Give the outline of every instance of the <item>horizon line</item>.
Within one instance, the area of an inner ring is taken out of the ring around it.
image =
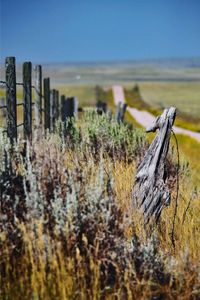
[[[182,56],[177,57],[175,56],[168,57],[148,58],[138,58],[122,59],[94,60],[87,60],[69,61],[65,60],[61,61],[46,61],[48,62],[37,61],[31,62],[34,64],[51,65],[61,65],[65,64],[72,65],[76,65],[103,64],[113,64],[128,63],[132,62],[133,63],[143,63],[162,62],[172,61],[200,60],[200,55],[198,56],[186,56],[180,57]],[[16,60],[16,65],[19,65],[27,61],[31,61],[32,60],[28,60],[18,61]],[[0,61],[0,65],[3,65],[3,60],[1,57]],[[6,57],[10,57],[9,56],[5,56],[4,60],[5,62]],[[16,56],[12,56],[16,58],[18,58]]]

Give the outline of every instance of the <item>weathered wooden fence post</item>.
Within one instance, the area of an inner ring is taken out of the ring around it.
[[[7,131],[8,137],[9,137],[12,144],[17,138],[17,119],[16,98],[16,72],[15,61],[15,57],[7,57],[5,62],[6,72],[6,95],[7,115]]]
[[[123,122],[126,110],[127,105],[128,104],[124,103],[119,102],[116,109],[116,119],[118,123]]]
[[[77,118],[78,118],[78,101],[77,97],[74,97],[74,117]]]
[[[157,117],[153,125],[145,130],[148,132],[154,132],[158,129],[159,130],[157,134],[146,153],[145,157],[139,166],[137,172],[134,186],[132,195],[133,201],[133,207],[138,209],[144,214],[145,223],[148,223],[152,217],[156,222],[159,219],[162,209],[170,203],[170,194],[167,186],[166,165],[166,158],[168,151],[171,132],[172,128],[175,118],[176,114],[176,110],[173,106],[168,109],[165,109],[163,113],[160,117]]]
[[[25,62],[23,65],[23,89],[24,109],[24,137],[26,138],[30,138],[32,133],[32,87],[31,80],[32,66],[31,62]]]
[[[125,103],[123,103],[121,109],[121,120],[123,123],[124,119],[127,106],[127,104]]]
[[[56,90],[56,93],[55,98],[56,96],[55,105],[55,120],[57,121],[59,118],[60,113],[59,110],[59,92],[60,91]]]
[[[62,128],[64,136],[66,136],[67,129],[66,122],[66,99],[65,95],[61,95],[61,108],[60,112],[61,116],[62,125],[61,129]]]
[[[44,126],[45,130],[50,129],[50,79],[48,78],[44,78]]]
[[[102,114],[103,112],[106,113],[107,109],[107,104],[104,102],[98,100],[96,104],[97,112],[98,114]]]
[[[61,95],[61,121],[64,122],[66,118],[65,113],[65,95]]]
[[[121,115],[121,102],[119,102],[116,108],[116,120],[119,124],[120,123]]]
[[[66,114],[66,118],[70,118],[74,117],[75,107],[75,98],[73,97],[69,97],[66,99],[65,110]]]
[[[66,98],[63,94],[61,97],[61,119],[63,123],[64,121],[64,133],[65,135],[68,129],[69,129],[72,124],[70,120],[71,118],[76,117],[76,116],[78,109],[78,105],[77,101],[75,97],[70,97]],[[67,123],[65,122],[68,121]]]
[[[52,132],[54,130],[56,117],[55,115],[56,113],[56,90],[54,89],[50,91],[50,128]]]
[[[42,69],[41,65],[36,65],[34,69],[35,73],[35,123],[36,127],[37,127],[42,124]]]
[[[107,112],[106,113],[109,120],[110,122],[112,119],[112,110],[111,109],[107,109]]]
[[[71,97],[65,98],[65,97],[63,94],[61,97],[61,120],[64,122],[69,118],[75,117],[75,114],[77,109],[77,105],[75,97]]]
[[[4,118],[6,117],[6,101],[4,97],[0,97],[0,108],[1,106],[0,112],[0,116]]]

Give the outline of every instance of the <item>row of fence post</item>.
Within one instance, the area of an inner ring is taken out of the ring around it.
[[[68,118],[77,116],[78,108],[78,100],[74,97],[66,98],[65,94],[60,96],[58,90],[50,88],[50,78],[46,78],[42,79],[42,66],[37,64],[34,68],[34,86],[32,83],[32,62],[23,62],[23,83],[16,83],[16,66],[15,57],[7,57],[5,64],[5,75],[6,97],[6,106],[7,126],[7,134],[11,141],[12,142],[17,139],[17,129],[20,125],[24,125],[24,138],[31,138],[32,134],[33,120],[33,106],[34,104],[35,118],[34,125],[36,128],[44,126],[45,131],[46,130],[54,131],[56,122],[59,119],[64,122]],[[126,104],[119,103],[116,113],[116,118],[117,122],[123,121],[126,108]],[[23,103],[17,103],[16,90],[16,85],[21,85],[23,88]],[[17,124],[17,106],[23,105],[23,124]],[[97,113],[106,112],[107,106],[105,102],[97,101]],[[34,103],[32,100],[32,89],[34,89]]]
[[[125,114],[127,106],[127,104],[125,103],[119,102],[116,108],[116,112],[115,117],[116,121],[119,123],[124,121]],[[98,100],[96,104],[97,113],[99,114],[106,113],[111,114],[111,110],[110,112],[107,107],[107,103],[103,102]]]
[[[44,78],[42,83],[42,65],[36,65],[34,69],[34,85],[32,85],[32,62],[23,62],[23,83],[16,83],[16,66],[15,57],[7,57],[5,64],[5,75],[6,97],[7,134],[11,141],[12,142],[17,139],[17,126],[24,125],[24,137],[29,139],[32,135],[33,119],[33,114],[32,109],[34,104],[35,118],[34,126],[37,128],[44,124],[44,129],[52,131],[54,130],[56,121],[60,118],[62,121],[66,121],[66,118],[76,116],[78,109],[78,100],[74,97],[66,98],[66,95],[61,95],[61,102],[59,98],[59,91],[54,89],[50,90],[50,78]],[[17,103],[16,90],[16,85],[21,85],[23,88],[23,103]],[[23,123],[19,125],[17,122],[17,105],[23,105]],[[34,96],[35,102],[32,101],[32,88],[34,88]]]

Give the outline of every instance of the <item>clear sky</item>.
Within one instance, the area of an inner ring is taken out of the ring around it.
[[[200,57],[200,0],[0,0],[1,5],[0,9],[1,17],[0,29],[1,33],[0,47],[1,61],[7,56],[16,56],[18,61],[30,60],[34,62],[50,62],[103,61],[181,57]]]

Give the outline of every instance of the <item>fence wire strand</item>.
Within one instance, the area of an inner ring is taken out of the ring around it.
[[[35,90],[40,97],[44,98],[44,95],[38,92],[37,87],[36,89],[35,85],[31,85],[31,88]],[[0,84],[5,85],[5,87],[9,89],[10,90],[12,90],[12,88],[10,88],[10,87],[7,83],[7,82],[1,80],[0,83]],[[16,85],[21,86],[25,87],[24,86],[24,83],[18,82],[16,82]]]

